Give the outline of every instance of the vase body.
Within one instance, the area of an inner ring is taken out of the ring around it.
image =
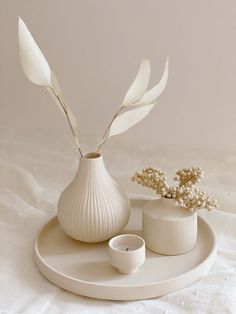
[[[161,199],[155,200],[148,203],[143,210],[143,217],[142,222],[143,226],[142,230],[146,245],[147,248],[157,253],[165,255],[179,255],[191,250],[195,245],[197,238],[197,213],[190,211],[184,207],[177,205],[175,200],[171,199],[162,198]]]
[[[80,159],[79,167],[76,174],[75,178],[63,192],[59,198],[58,207],[58,218],[60,225],[66,234],[77,240],[92,243],[101,242],[107,240],[121,232],[128,222],[130,215],[130,203],[125,191],[113,179],[105,168],[102,155],[91,153]]]

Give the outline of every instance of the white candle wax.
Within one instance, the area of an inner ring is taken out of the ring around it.
[[[138,245],[132,244],[122,244],[124,245],[120,245],[116,247],[117,250],[124,251],[133,251],[138,249],[139,247]]]

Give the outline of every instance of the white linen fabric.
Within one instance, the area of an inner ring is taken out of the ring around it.
[[[156,149],[110,147],[105,149],[105,160],[107,167],[114,177],[122,182],[131,193],[144,193],[144,189],[130,182],[130,177],[135,171],[150,164],[172,172],[181,167],[202,164],[207,172],[205,183],[209,186],[210,193],[220,199],[220,209],[209,213],[204,211],[200,214],[213,226],[217,236],[218,253],[216,262],[209,274],[191,286],[175,293],[159,298],[139,301],[123,302],[96,300],[72,294],[53,285],[40,274],[33,261],[33,240],[40,227],[52,216],[56,214],[56,207],[58,198],[62,190],[71,180],[76,170],[77,160],[73,151],[66,153],[64,144],[52,144],[51,149],[38,142],[24,141],[7,136],[0,141],[0,310],[0,314],[19,313],[33,314],[68,313],[130,313],[236,313],[236,216],[234,212],[236,178],[235,180],[236,160],[235,155],[202,153],[190,150],[186,153],[176,148],[170,148],[164,147]]]

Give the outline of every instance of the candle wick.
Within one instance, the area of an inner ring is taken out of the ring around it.
[[[128,248],[126,248],[126,251],[128,251]]]

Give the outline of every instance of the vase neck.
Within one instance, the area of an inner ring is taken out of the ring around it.
[[[95,153],[91,153],[87,154],[83,157],[80,158],[79,167],[77,172],[77,176],[80,175],[86,175],[99,172],[104,172],[104,169],[106,172],[105,164],[104,166],[103,156],[99,154]]]

